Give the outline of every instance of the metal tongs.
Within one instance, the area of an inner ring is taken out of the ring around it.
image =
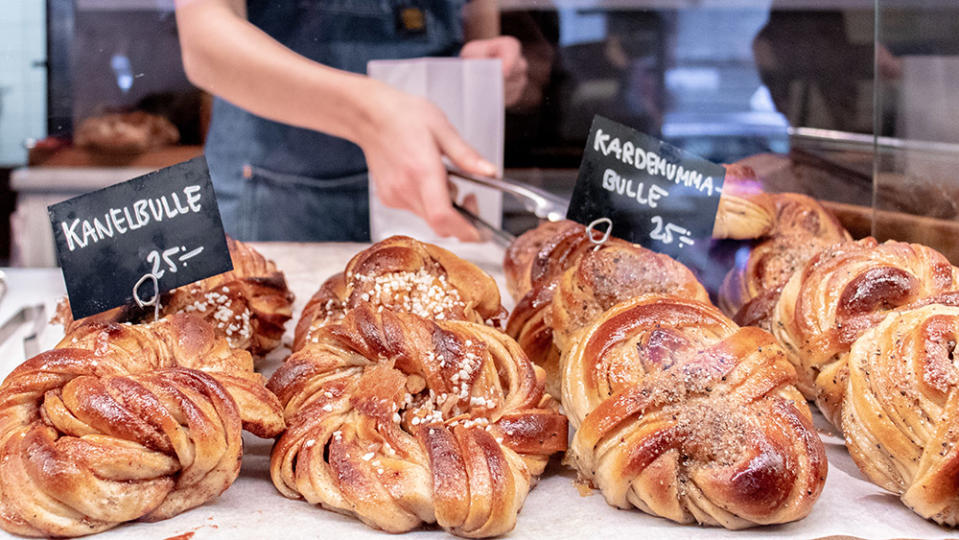
[[[539,218],[551,221],[557,221],[565,218],[569,202],[559,196],[521,182],[507,178],[496,178],[470,174],[448,164],[447,171],[450,177],[465,180],[480,185],[493,188],[516,197],[522,202],[525,208]],[[454,208],[478,228],[490,233],[493,241],[505,247],[509,245],[515,238],[512,234],[493,226],[454,202]]]

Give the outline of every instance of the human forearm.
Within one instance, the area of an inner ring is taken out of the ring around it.
[[[463,7],[464,31],[464,36],[467,42],[480,39],[487,39],[499,36],[501,32],[499,8],[498,7],[498,0],[472,0]]]
[[[257,115],[283,123],[320,131],[358,142],[365,132],[375,129],[371,112],[366,104],[382,85],[366,77],[330,68],[306,58],[290,50],[247,21],[237,7],[226,0],[177,0],[177,17],[185,71],[194,84]]]
[[[452,208],[442,158],[446,157],[455,165],[474,174],[495,175],[496,167],[481,158],[459,135],[439,108],[424,99],[395,89],[366,77],[326,67],[288,49],[246,20],[244,0],[177,0],[177,16],[185,70],[195,84],[257,115],[283,123],[323,132],[353,141],[363,150],[370,176],[378,189],[378,196],[388,206],[410,210],[422,217],[442,236],[454,235],[467,241],[479,238],[476,230]]]

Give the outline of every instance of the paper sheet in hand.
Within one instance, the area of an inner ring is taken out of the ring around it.
[[[499,60],[442,58],[421,58],[408,60],[391,60],[371,61],[368,65],[368,75],[411,94],[424,97],[439,107],[464,139],[485,158],[502,170],[504,135],[504,106],[501,64]],[[410,212],[385,207],[376,196],[375,183],[370,183],[371,235],[374,242],[394,234],[405,234],[428,242],[450,244],[440,240],[424,221]],[[458,201],[470,193],[476,194],[479,205],[479,215],[485,222],[500,227],[502,215],[502,194],[495,190],[453,180],[458,187]]]

